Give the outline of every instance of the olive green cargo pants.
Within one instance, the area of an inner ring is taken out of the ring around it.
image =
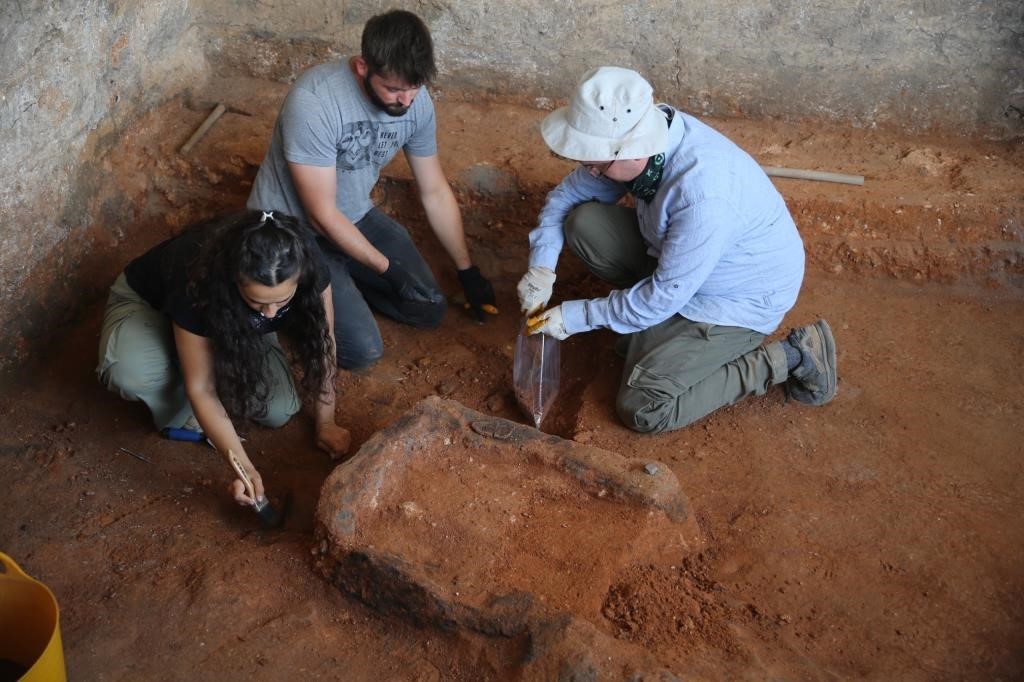
[[[723,406],[733,404],[745,396],[764,394],[771,385],[785,382],[788,375],[785,353],[779,342],[763,346],[765,335],[746,328],[723,326],[689,320],[679,315],[674,315],[662,323],[628,336],[624,370],[616,402],[617,413],[627,426],[639,432],[658,433],[682,428]],[[620,288],[629,287],[654,272],[658,261],[648,254],[633,209],[593,202],[580,205],[569,214],[564,225],[566,243],[594,274]]]

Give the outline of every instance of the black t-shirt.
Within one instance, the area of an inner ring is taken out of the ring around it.
[[[162,312],[181,328],[201,336],[208,336],[198,303],[189,290],[189,272],[205,240],[210,233],[201,229],[190,229],[182,234],[162,242],[128,264],[125,268],[127,283],[146,301],[156,309]],[[265,319],[256,311],[251,311],[254,326],[262,333],[274,332],[283,328],[287,321],[288,306],[284,306],[273,319]],[[319,248],[312,244],[310,249],[316,274],[315,280],[317,291],[322,292],[330,283],[329,271]]]

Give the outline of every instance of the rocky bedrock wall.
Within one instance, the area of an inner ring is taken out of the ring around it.
[[[650,78],[660,98],[703,115],[826,119],[861,127],[892,126],[914,132],[936,127],[1005,139],[1024,134],[1024,5],[1018,0],[754,0],[651,0],[644,2],[605,0],[412,1],[407,3],[268,0],[255,5],[245,0],[204,0],[198,5],[213,60],[219,68],[289,81],[305,67],[333,55],[357,52],[362,24],[375,13],[400,4],[422,15],[433,30],[442,72],[439,85],[455,92],[544,101],[564,98],[585,70],[604,63],[635,67]]]
[[[102,178],[102,159],[119,141],[119,135],[130,121],[165,96],[180,91],[204,72],[205,64],[186,0],[3,0],[0,4],[0,211],[3,233],[0,250],[1,370],[27,355],[38,338],[46,338],[52,327],[80,304],[82,290],[95,290],[107,283],[93,281],[98,270],[105,278],[108,269],[95,264],[123,235],[124,223],[99,219],[102,212],[95,201]],[[122,207],[106,206],[106,215],[115,215]]]

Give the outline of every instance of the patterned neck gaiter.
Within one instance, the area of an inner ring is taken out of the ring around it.
[[[641,174],[633,180],[624,184],[625,188],[637,199],[649,202],[655,195],[660,184],[665,163],[665,154],[658,154],[649,158],[648,163]]]

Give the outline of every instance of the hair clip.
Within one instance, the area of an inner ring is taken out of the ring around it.
[[[269,212],[263,211],[260,223],[261,224],[265,223],[268,219],[274,220],[273,211]]]

